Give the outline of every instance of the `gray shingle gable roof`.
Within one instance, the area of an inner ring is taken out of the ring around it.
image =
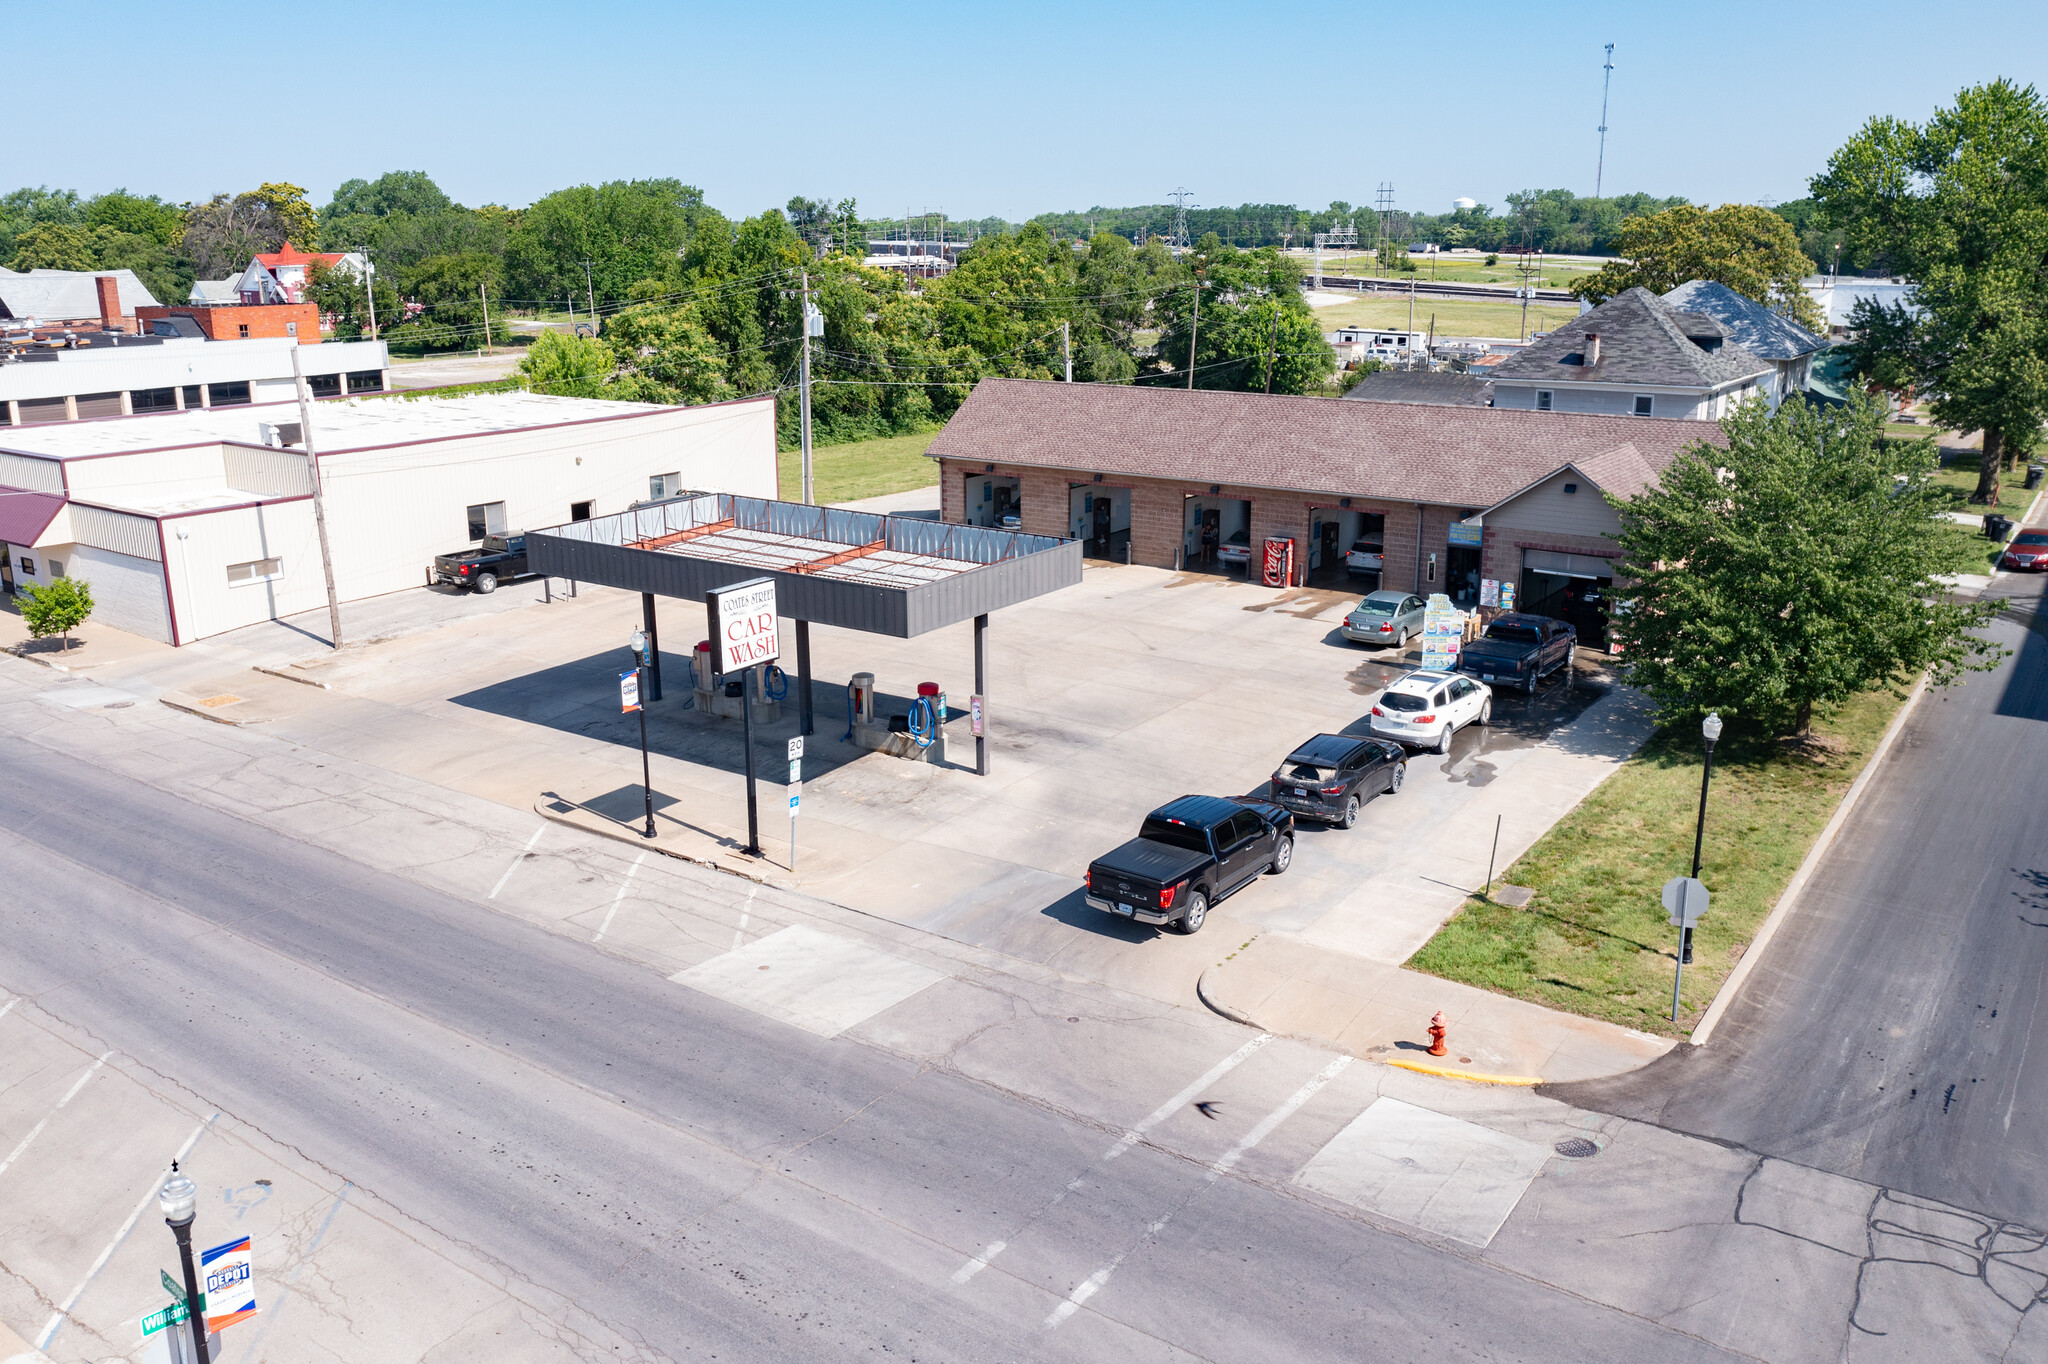
[[[1692,342],[1674,316],[1679,311],[1645,289],[1636,286],[1575,319],[1506,360],[1492,372],[1497,381],[1600,383],[1714,389],[1771,372],[1768,362],[1732,343],[1708,352]],[[1583,355],[1587,334],[1601,336],[1600,362],[1593,366],[1565,362],[1567,356]]]
[[[1732,342],[1752,354],[1771,361],[1790,360],[1819,351],[1827,342],[1801,325],[1716,281],[1693,279],[1661,296],[1673,307],[1711,316],[1722,324]]]
[[[1407,370],[1383,369],[1367,375],[1343,397],[1350,400],[1419,403],[1436,405],[1485,407],[1491,405],[1493,386],[1489,379],[1468,374]]]
[[[113,275],[118,281],[120,307],[125,315],[132,315],[137,306],[157,306],[157,301],[132,270],[66,271],[39,269],[20,273],[0,267],[0,305],[4,305],[6,315],[19,319],[69,320],[97,318],[100,312],[95,277],[102,274]]]

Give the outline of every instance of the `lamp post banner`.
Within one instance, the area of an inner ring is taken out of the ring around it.
[[[620,698],[622,714],[641,709],[639,689],[639,672],[638,668],[620,673]]]
[[[204,1251],[201,1257],[202,1289],[206,1302],[206,1327],[210,1333],[254,1316],[258,1310],[253,1282],[251,1240],[245,1237]]]
[[[706,593],[715,671],[720,676],[776,661],[779,657],[779,636],[775,582],[763,577]]]

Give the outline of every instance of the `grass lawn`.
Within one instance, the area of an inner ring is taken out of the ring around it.
[[[1418,269],[1412,277],[1425,282],[1433,279],[1437,281],[1518,285],[1524,281],[1515,268],[1515,257],[1503,255],[1494,267],[1484,265],[1484,256],[1439,256],[1433,267],[1428,256],[1413,256]],[[1376,258],[1369,252],[1348,256],[1326,251],[1324,258],[1324,275],[1378,278]],[[1538,288],[1563,288],[1599,267],[1593,264],[1545,259],[1542,273],[1533,279]],[[1412,276],[1398,272],[1385,278],[1403,281]],[[1306,268],[1313,273],[1313,256],[1303,258]]]
[[[1659,900],[1662,884],[1689,871],[1701,773],[1701,743],[1695,727],[1657,736],[1615,772],[1508,870],[1505,880],[1537,892],[1527,909],[1508,909],[1474,896],[1407,965],[1411,968],[1577,1014],[1662,1035],[1690,1033],[1874,748],[1901,701],[1882,691],[1859,697],[1828,723],[1814,726],[1824,745],[1804,751],[1730,727],[1717,747],[1700,878],[1713,894],[1712,908],[1695,932],[1695,961],[1685,969],[1679,1022],[1670,1019],[1677,934]]]
[[[1968,450],[1950,456],[1952,461],[1933,474],[1933,481],[1951,494],[1952,503],[1948,510],[1978,514],[1995,510],[2017,519],[2027,510],[2035,495],[2023,487],[2027,466],[2023,461],[2018,468],[2002,472],[1999,477],[1999,496],[1996,508],[1969,502],[1969,497],[1976,489],[1981,469],[1980,451]]]
[[[1438,338],[1476,336],[1517,338],[1521,333],[1521,306],[1512,302],[1416,297],[1414,301],[1414,329],[1427,332],[1434,313]],[[1347,326],[1407,329],[1411,308],[1406,297],[1379,296],[1313,310],[1318,325],[1325,333]],[[1528,310],[1528,326],[1531,331],[1547,331],[1578,316],[1577,304],[1531,304]]]
[[[814,493],[818,504],[839,503],[931,486],[938,482],[938,466],[923,455],[938,433],[937,427],[928,432],[813,448]],[[792,449],[778,453],[780,493],[786,501],[801,498],[801,451]]]

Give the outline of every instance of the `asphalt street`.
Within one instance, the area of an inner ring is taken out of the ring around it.
[[[1555,1097],[2038,1228],[2048,1227],[2048,806],[2041,798],[2048,752],[2048,625],[2021,623],[2041,605],[2042,578],[2003,577],[1992,588],[2015,605],[1988,633],[2015,651],[1998,670],[1922,698],[1881,771],[1707,1046],[1681,1047],[1645,1069],[1616,1079],[1554,1088]]]
[[[180,1083],[520,1277],[566,1296],[656,1358],[819,1359],[864,1352],[918,1359],[1728,1359],[1702,1341],[1298,1197],[1142,1143],[1105,1162],[1103,1128],[967,1076],[846,1037],[822,1039],[676,985],[632,962],[10,736],[0,739],[0,879],[0,986]],[[1132,1072],[1126,1083],[1149,1107],[1189,1078]],[[979,1274],[959,1266],[1001,1237],[1018,1247]],[[1080,1307],[1049,1329],[1063,1295]],[[1099,1266],[1099,1292],[1075,1290]]]

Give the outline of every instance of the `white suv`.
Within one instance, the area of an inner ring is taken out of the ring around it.
[[[1491,721],[1491,689],[1470,678],[1437,671],[1415,671],[1390,684],[1372,706],[1370,723],[1373,735],[1446,754],[1455,731],[1475,722],[1484,726]]]

